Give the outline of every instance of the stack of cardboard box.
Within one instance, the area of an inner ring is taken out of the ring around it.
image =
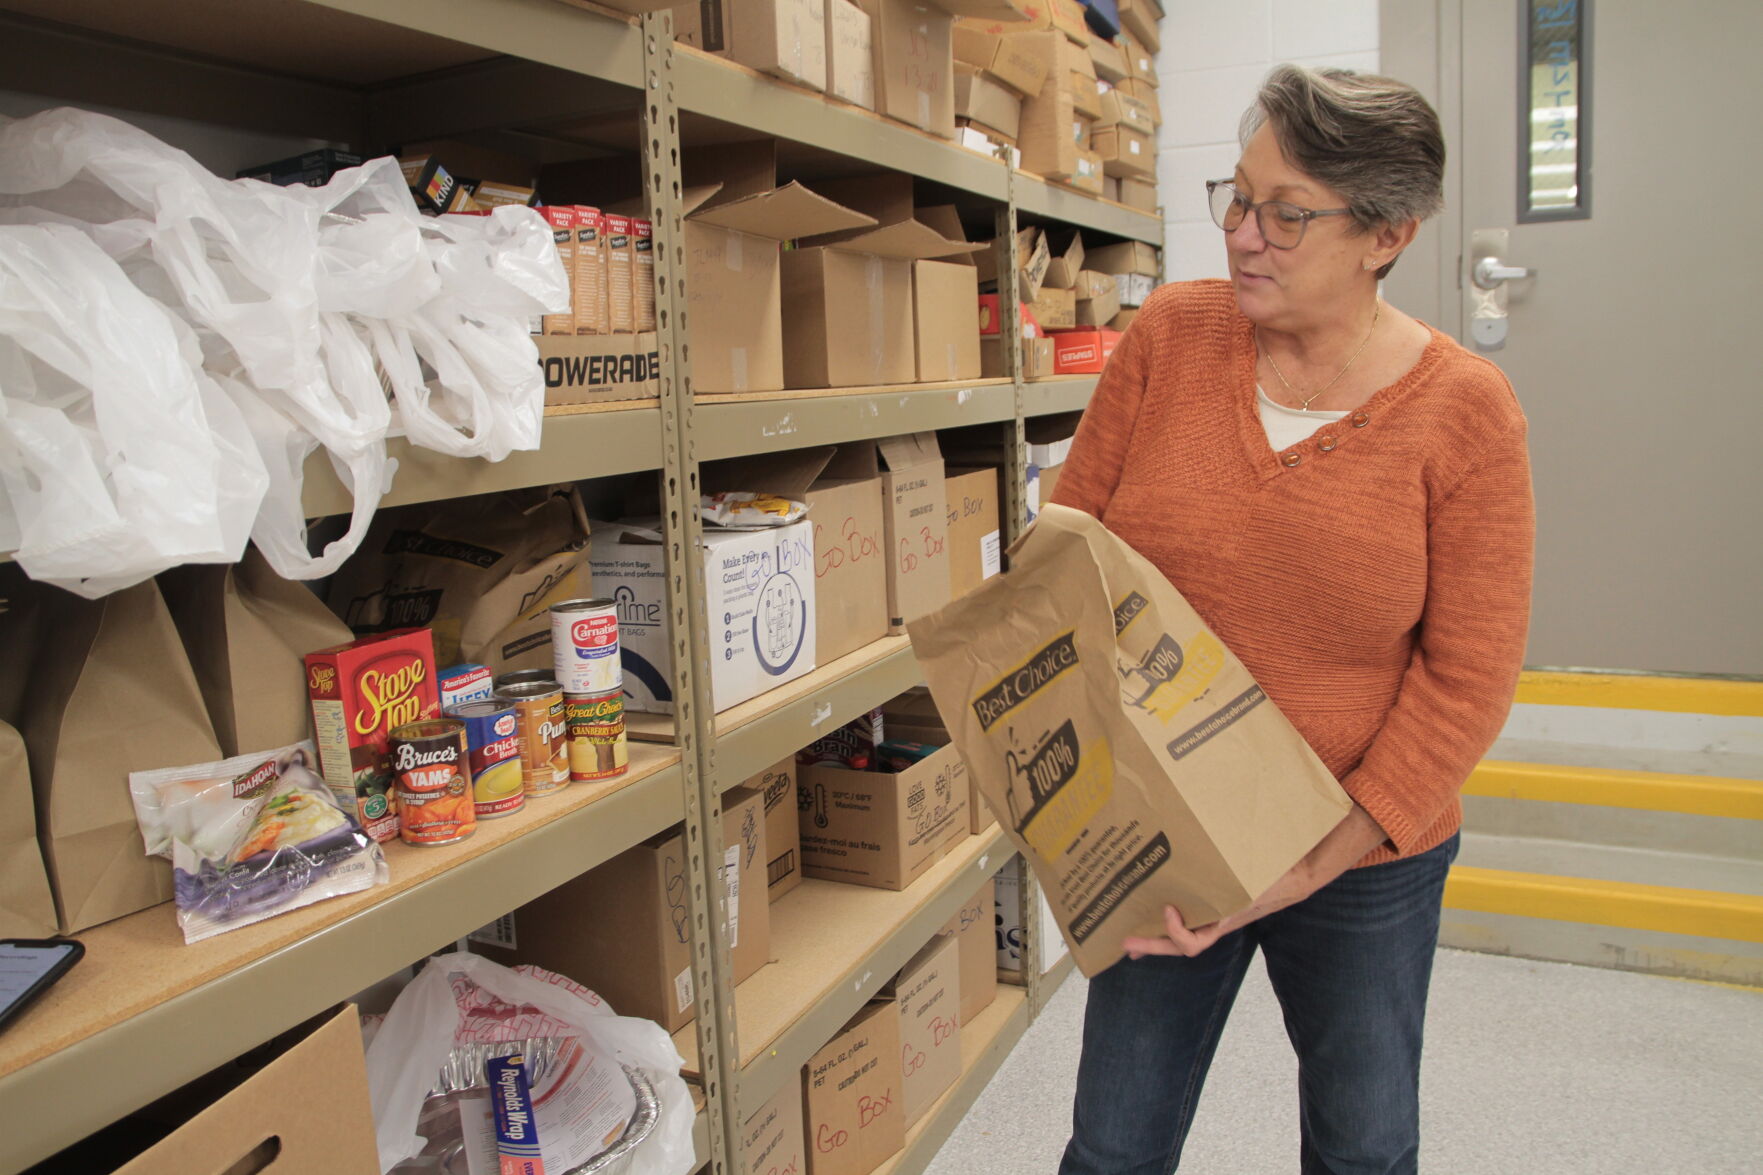
[[[1024,326],[1025,378],[1042,378],[1056,374],[1100,373],[1119,338],[1158,279],[1161,267],[1155,247],[1135,242],[1108,245],[1087,253],[1080,233],[1074,231],[1049,246],[1047,235],[1032,227],[1019,234],[1019,288]],[[992,336],[983,341],[987,374],[1003,372],[998,336],[999,294],[982,294],[982,332]],[[989,268],[981,266],[982,287],[998,288]]]

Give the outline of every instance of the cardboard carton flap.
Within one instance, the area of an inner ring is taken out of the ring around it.
[[[875,218],[848,209],[811,191],[797,182],[793,181],[774,190],[705,209],[689,215],[697,222],[775,240],[785,240],[808,235],[866,227],[876,224]]]
[[[684,216],[690,217],[702,207],[723,188],[720,182],[706,185],[687,187],[682,195],[682,207]]]
[[[924,260],[978,252],[987,245],[950,240],[928,225],[914,220],[890,225],[825,246],[834,249],[903,260]]]
[[[726,459],[704,464],[701,470],[701,485],[705,493],[732,491],[750,491],[776,494],[799,502],[825,470],[837,451],[832,445],[777,454],[767,454]]]
[[[1028,13],[1012,0],[931,0],[934,4],[954,16],[1001,22],[1022,22],[1030,19]]]
[[[876,444],[883,464],[892,472],[897,472],[942,459],[935,432],[922,432],[883,439]]]

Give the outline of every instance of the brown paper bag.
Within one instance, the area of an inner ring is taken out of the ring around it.
[[[573,486],[485,495],[379,513],[360,551],[333,578],[326,598],[331,608],[359,636],[417,625],[433,629],[438,669],[464,662],[487,664],[496,673],[553,666],[548,608],[554,603],[590,595],[587,515]]]
[[[23,739],[13,727],[0,721],[0,937],[42,938],[54,933],[57,927],[54,902],[37,836],[30,773]]]
[[[128,788],[129,772],[215,761],[222,757],[195,677],[157,583],[149,581],[91,602],[17,576],[4,579],[8,608],[0,617],[0,663],[7,686],[0,690],[0,717],[19,726],[28,752],[40,837],[62,933],[75,932],[165,901],[173,897],[170,861],[146,855]]]
[[[1162,909],[1174,903],[1190,927],[1210,923],[1249,905],[1345,816],[1352,802],[1308,745],[1156,567],[1083,512],[1052,505],[1018,546],[1009,571],[947,607],[909,624],[913,644],[940,713],[987,800],[1033,868],[1081,971],[1094,976],[1121,957],[1124,936],[1163,934]]]
[[[354,635],[305,584],[281,578],[254,546],[239,565],[184,566],[158,577],[207,706],[224,757],[283,747],[311,736],[311,716],[303,659],[306,653],[351,641]]]

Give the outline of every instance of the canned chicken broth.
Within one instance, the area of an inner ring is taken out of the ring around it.
[[[551,606],[552,644],[557,681],[568,695],[601,695],[622,689],[618,622],[614,602],[609,599],[576,599]]]
[[[475,830],[476,812],[469,775],[464,722],[454,718],[435,718],[399,726],[390,732],[389,757],[400,819],[400,838],[415,845],[443,845],[463,840]]]
[[[563,789],[571,781],[567,750],[564,695],[562,689],[553,682],[525,682],[508,686],[500,690],[496,696],[514,707],[521,746],[524,792],[527,797],[547,795]]]
[[[565,695],[570,777],[573,782],[585,782],[613,778],[626,772],[629,763],[622,692],[617,690],[603,695]]]
[[[518,720],[514,706],[505,700],[488,700],[464,703],[449,710],[447,714],[464,722],[476,813],[479,819],[501,817],[517,811],[524,805],[525,795]]]

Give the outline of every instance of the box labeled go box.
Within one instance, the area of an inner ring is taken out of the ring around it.
[[[869,1002],[804,1068],[802,1081],[809,1175],[866,1175],[904,1146],[905,1124],[902,1106],[901,1022],[898,1004],[892,998]]]
[[[968,834],[969,786],[965,764],[953,746],[947,746],[901,772],[859,771],[823,764],[798,764],[799,813],[804,875],[808,877],[899,890],[908,887]]]

